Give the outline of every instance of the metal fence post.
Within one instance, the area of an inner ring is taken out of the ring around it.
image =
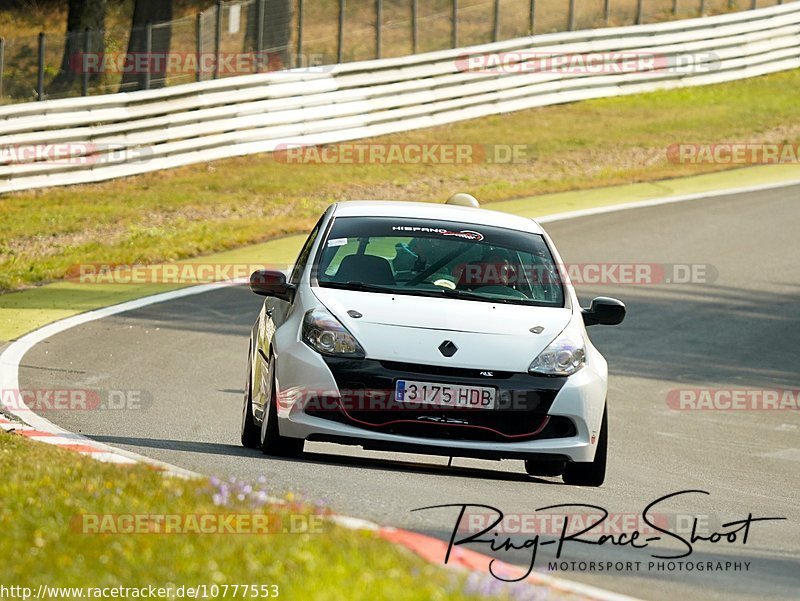
[[[452,47],[457,49],[458,45],[458,0],[452,0]]]
[[[197,58],[196,77],[196,81],[202,81],[203,50],[203,15],[200,11],[196,16],[196,52]]]
[[[412,30],[412,53],[414,54],[418,53],[418,0],[412,0],[412,16],[411,20]]]
[[[673,15],[677,15],[678,11],[678,0],[673,0],[672,9],[672,13]]]
[[[303,36],[304,14],[304,0],[298,0],[298,20],[297,43],[297,51],[298,61],[303,61],[302,54]]]
[[[81,67],[82,79],[81,93],[83,97],[88,95],[89,76],[88,61],[88,55],[90,51],[90,37],[91,33],[88,27],[84,29],[83,36],[83,54]]]
[[[699,14],[702,15],[705,13],[705,0],[700,0]]]
[[[45,57],[45,44],[46,38],[44,32],[40,32],[38,38],[38,66],[37,89],[37,100],[40,101],[44,100],[44,79]]]
[[[262,55],[262,51],[264,47],[264,29],[265,7],[264,0],[257,0],[257,4],[256,17],[257,21],[256,40],[256,72],[261,72],[263,64]]]
[[[223,7],[222,0],[218,0],[216,6],[215,44],[214,45],[214,63],[213,78],[218,80],[219,74],[219,64],[221,48],[222,23],[223,11]]]
[[[500,0],[495,0],[494,7],[494,12],[493,35],[493,41],[496,42],[499,40],[500,18]]]
[[[751,5],[751,9],[755,10],[757,7],[757,0],[752,0]]]
[[[608,26],[610,15],[610,0],[605,0],[604,3],[604,24]]]
[[[535,0],[530,0],[529,15],[529,22],[530,34],[533,35],[535,34]]]
[[[568,15],[568,31],[574,31],[575,27],[575,0],[569,0]]]
[[[2,98],[3,92],[3,84],[4,66],[5,42],[4,38],[0,37],[0,99]]]
[[[344,28],[345,16],[345,0],[339,0],[338,30],[337,57],[337,63],[342,63],[343,61]]]
[[[637,26],[643,23],[643,1],[645,0],[638,0],[637,5],[636,22]]]
[[[382,52],[382,32],[383,10],[383,0],[376,0],[375,9],[375,14],[376,40],[375,42],[376,46],[375,50],[376,58],[380,59]]]
[[[153,65],[152,56],[152,23],[148,20],[145,27],[145,55],[147,58],[143,89],[148,90],[150,89],[151,81],[151,70]]]

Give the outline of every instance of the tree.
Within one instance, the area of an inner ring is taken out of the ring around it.
[[[106,0],[68,0],[68,10],[64,49],[60,69],[50,86],[51,90],[57,91],[69,89],[83,72],[85,62],[83,52],[103,54],[104,48],[104,33],[106,9]],[[102,75],[97,69],[90,74],[90,81],[96,82]],[[86,28],[89,30],[88,47],[85,47],[86,41],[84,37]]]
[[[263,70],[272,70],[283,69],[292,67],[291,60],[292,53],[290,46],[292,28],[293,0],[263,0],[264,9],[262,22],[263,40],[263,48],[257,48],[258,42],[258,12],[259,0],[249,3],[247,10],[247,27],[244,45],[246,51],[257,51],[262,50],[266,53]]]
[[[166,58],[170,50],[171,38],[171,23],[173,12],[172,0],[135,0],[126,63],[130,67],[124,71],[120,91],[144,89],[146,75],[143,69],[135,67],[148,63],[137,59],[147,53],[147,23],[153,24],[150,49],[149,64],[150,88],[164,87],[166,79]]]

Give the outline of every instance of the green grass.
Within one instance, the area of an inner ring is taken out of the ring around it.
[[[287,164],[264,154],[197,165],[98,184],[9,194],[0,197],[0,291],[63,278],[75,265],[84,262],[148,263],[181,259],[245,246],[283,235],[306,231],[330,202],[346,199],[389,198],[440,202],[456,191],[469,191],[485,202],[639,182],[650,182],[731,168],[725,165],[681,165],[668,161],[666,150],[670,144],[752,141],[797,143],[800,138],[800,108],[795,92],[800,84],[800,69],[744,81],[541,108],[374,139],[375,143],[525,144],[530,152],[520,164],[411,164],[386,166],[378,164]]]
[[[36,587],[41,584],[63,587],[146,586],[217,584],[278,584],[281,599],[398,599],[427,600],[476,598],[463,592],[463,576],[432,565],[368,532],[343,529],[324,519],[321,527],[309,517],[325,510],[287,495],[284,506],[264,505],[255,510],[248,500],[231,502],[226,506],[215,504],[211,494],[216,489],[206,480],[184,480],[164,476],[144,466],[120,467],[101,463],[54,447],[0,432],[0,499],[2,503],[0,549],[4,562],[2,584]],[[298,533],[253,534],[107,534],[83,533],[80,524],[82,514],[202,514],[222,511],[267,513],[284,527],[293,514]]]
[[[45,286],[33,287],[11,294],[0,294],[0,342],[11,340],[44,325],[79,313],[182,287],[178,285],[168,285],[157,283],[120,285],[116,284],[87,284],[76,281],[59,281]],[[305,236],[291,236],[272,240],[266,243],[233,250],[196,260],[224,264],[250,265],[269,258],[271,263],[287,265],[293,262]]]

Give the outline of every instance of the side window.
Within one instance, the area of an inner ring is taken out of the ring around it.
[[[289,284],[296,285],[299,283],[301,276],[309,258],[311,250],[319,233],[324,216],[323,215],[312,230],[300,252],[290,277]]]

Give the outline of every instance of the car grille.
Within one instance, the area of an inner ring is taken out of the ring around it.
[[[403,372],[409,374],[420,374],[432,376],[450,376],[460,378],[482,379],[482,385],[486,385],[486,376],[481,376],[481,370],[430,365],[407,363],[384,361],[380,361],[381,365],[388,370],[395,372]],[[492,371],[491,379],[506,379],[514,376],[513,372],[496,371]]]
[[[576,435],[575,425],[568,418],[547,415],[554,398],[567,379],[492,371],[490,376],[478,370],[403,363],[325,358],[343,396],[326,403],[309,402],[304,409],[307,414],[373,431],[424,438],[505,442],[517,442],[534,439],[567,437]],[[497,387],[497,408],[490,410],[429,406],[406,409],[403,403],[394,400],[394,386],[397,379],[428,380],[443,383]]]

